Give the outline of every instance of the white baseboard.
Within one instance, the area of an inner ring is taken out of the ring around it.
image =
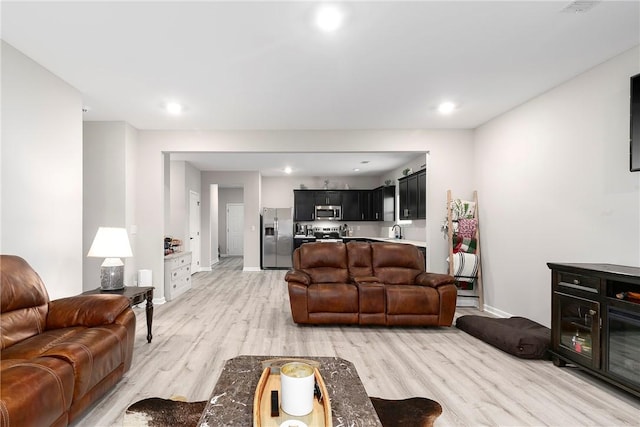
[[[161,305],[166,303],[167,302],[165,298],[163,297],[161,298],[154,298],[152,301],[153,305]]]
[[[243,271],[246,272],[258,272],[263,270],[259,267],[243,267]]]
[[[513,315],[504,311],[500,310],[496,308],[485,304],[484,310],[489,313],[501,318],[508,318],[513,317]]]
[[[215,258],[217,259],[212,259],[210,262],[210,266],[212,266],[220,262],[219,258]]]
[[[469,297],[465,298],[464,296],[458,295],[456,303],[457,308],[458,307],[474,307],[478,308],[478,299]]]
[[[202,272],[208,272],[212,271],[211,267],[201,267],[199,271]]]

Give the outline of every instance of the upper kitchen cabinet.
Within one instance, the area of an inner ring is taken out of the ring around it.
[[[426,169],[420,171],[399,179],[399,195],[400,201],[399,205],[400,209],[399,219],[403,220],[412,219],[426,219]]]
[[[383,187],[379,187],[371,191],[371,220],[378,221],[395,221],[395,186],[385,186]]]
[[[294,221],[315,221],[315,206],[342,206],[342,221],[395,221],[395,186],[386,186],[370,190],[294,190]]]
[[[338,206],[342,206],[342,191],[321,191],[317,190],[314,191],[315,195],[315,205]]]
[[[342,220],[347,221],[358,221],[363,219],[361,212],[361,201],[360,196],[362,192],[358,190],[346,190],[342,192]]]
[[[303,190],[294,190],[294,221],[311,221],[315,220],[315,191]]]

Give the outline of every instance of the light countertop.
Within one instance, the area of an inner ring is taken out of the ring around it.
[[[391,242],[405,244],[411,244],[418,247],[426,248],[426,241],[421,241],[404,239],[386,238],[382,237],[362,236],[350,236],[346,237],[340,237],[343,239],[367,239],[384,242]],[[313,238],[313,236],[295,235],[294,238],[298,239]]]
[[[411,244],[418,247],[426,248],[426,241],[421,241],[404,239],[388,238],[381,237],[361,236],[350,236],[349,238],[364,238],[384,242],[389,242],[405,244]]]

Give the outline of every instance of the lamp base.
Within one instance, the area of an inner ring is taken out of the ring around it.
[[[100,277],[101,281],[101,289],[109,291],[116,290],[120,290],[124,288],[124,268],[123,264],[118,266],[101,266],[101,273]]]

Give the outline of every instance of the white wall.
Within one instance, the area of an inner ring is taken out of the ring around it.
[[[442,215],[427,226],[428,255],[434,260],[432,270],[446,272],[446,242],[439,233],[440,222],[445,214],[446,189],[452,188],[461,193],[470,193],[474,187],[472,166],[473,152],[473,132],[468,130],[375,130],[371,131],[139,131],[137,205],[139,259],[140,268],[151,268],[155,277],[162,272],[163,258],[161,247],[153,242],[161,241],[164,231],[163,221],[158,213],[164,210],[164,172],[163,153],[168,152],[335,152],[377,152],[394,151],[429,152],[431,165],[427,185],[427,202],[430,210],[442,206]],[[249,193],[244,185],[245,215],[245,254],[252,254],[245,258],[245,267],[259,268],[259,207],[263,205],[260,199],[262,192],[262,183],[259,176],[253,181],[256,188]],[[202,201],[204,218],[204,207],[209,206],[210,200],[205,189],[216,180],[206,180],[202,173]],[[203,243],[202,259],[212,255],[210,248]],[[203,228],[203,238],[209,232]]]
[[[137,139],[138,135],[137,130],[127,123],[125,129],[125,221],[125,225],[129,233],[129,239],[134,257],[125,259],[125,282],[133,284],[137,283],[137,264],[136,260],[137,248],[137,226],[135,220],[136,190],[135,192],[136,177]]]
[[[188,205],[186,201],[186,174],[185,172],[186,162],[182,161],[170,161],[170,173],[169,202],[170,206],[168,222],[166,217],[164,223],[169,225],[165,228],[165,236],[171,237],[175,239],[180,239],[184,243],[188,228]]]
[[[494,311],[528,317],[546,325],[550,324],[551,299],[550,277],[546,262],[599,262],[640,266],[640,173],[629,173],[629,77],[640,72],[640,49],[637,47],[573,79],[478,128],[475,137],[476,143],[475,164],[479,195],[485,291],[485,304]]]
[[[1,165],[1,194],[0,245],[2,253],[18,255],[26,259],[42,278],[52,299],[78,294],[82,291],[83,246],[82,241],[82,151],[82,99],[79,92],[2,40],[1,45],[2,128]]]
[[[219,218],[217,230],[218,230],[218,240],[221,254],[228,254],[227,239],[227,235],[226,231],[227,227],[227,222],[226,207],[228,203],[233,203],[240,204],[244,203],[243,188],[218,188],[218,204]],[[215,252],[216,246],[212,252],[215,258],[217,255]]]
[[[124,122],[83,122],[83,255],[83,290],[95,289],[100,286],[100,266],[105,259],[85,257],[100,226],[125,227],[130,231],[134,221],[135,205],[132,189],[135,177],[135,150],[136,130]],[[135,258],[122,259],[125,264],[124,283],[129,286],[134,285],[136,280]],[[134,257],[136,253],[135,236],[130,233],[129,238]]]

